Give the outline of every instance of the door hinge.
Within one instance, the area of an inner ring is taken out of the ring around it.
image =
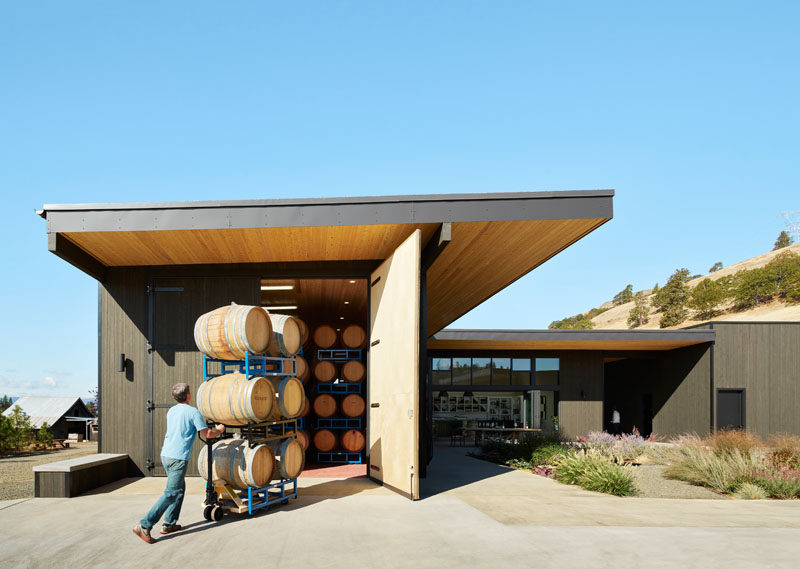
[[[155,464],[154,461],[148,458],[145,463],[147,470],[152,470],[155,468]]]
[[[148,412],[152,412],[156,407],[156,406],[152,400],[147,400],[146,403],[146,409]]]
[[[148,283],[145,287],[146,293],[147,294],[149,295],[153,293],[153,288],[152,284]]]

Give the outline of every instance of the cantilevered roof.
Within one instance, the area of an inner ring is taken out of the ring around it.
[[[611,218],[613,190],[390,196],[345,198],[222,201],[115,204],[87,204],[45,205],[39,214],[47,220],[49,250],[101,281],[109,267],[350,261],[382,261],[416,229],[421,230],[424,245],[448,223],[450,240],[427,271],[428,331],[439,330]]]
[[[427,343],[428,349],[457,350],[605,350],[618,351],[641,350],[667,350],[694,345],[713,342],[715,338],[714,330],[683,329],[679,330],[479,330],[445,329],[435,334]]]

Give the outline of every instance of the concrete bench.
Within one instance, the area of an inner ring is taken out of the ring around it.
[[[33,468],[35,479],[35,497],[73,497],[87,491],[123,478],[128,475],[128,469],[129,459],[127,454],[98,453],[91,455],[44,464]]]

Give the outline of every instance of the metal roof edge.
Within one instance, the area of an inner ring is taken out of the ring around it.
[[[594,190],[577,190],[522,192],[442,194],[334,197],[330,198],[295,198],[252,200],[222,200],[163,202],[99,203],[57,204],[45,204],[35,212],[45,219],[48,211],[134,210],[139,209],[148,210],[251,207],[319,205],[339,205],[452,201],[491,201],[496,200],[569,198],[592,197],[612,197],[616,194],[614,189],[598,189]]]

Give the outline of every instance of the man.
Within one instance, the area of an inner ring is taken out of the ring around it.
[[[620,413],[616,405],[613,408],[611,422],[611,434],[617,435],[621,435],[621,418]]]
[[[181,530],[178,520],[185,491],[185,476],[192,451],[195,434],[199,433],[207,438],[216,438],[225,431],[224,425],[217,425],[214,429],[208,428],[200,412],[189,404],[191,400],[190,386],[184,382],[173,385],[172,394],[178,404],[169,409],[167,416],[167,429],[161,453],[161,459],[167,475],[167,483],[164,493],[146,515],[132,531],[147,543],[156,543],[150,532],[154,525],[164,516],[164,523],[160,534],[167,534]]]

